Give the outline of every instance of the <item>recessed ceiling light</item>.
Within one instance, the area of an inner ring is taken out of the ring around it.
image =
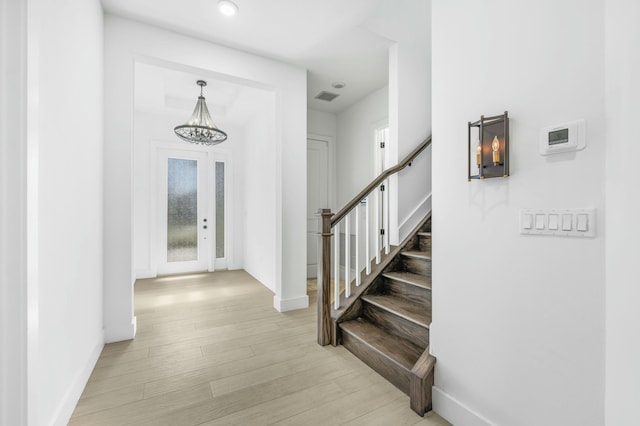
[[[346,85],[346,83],[342,82],[334,82],[333,84],[332,82],[332,87],[336,89],[341,89],[345,87]]]
[[[231,1],[229,0],[220,0],[218,3],[218,8],[220,12],[221,13],[226,16],[233,16],[237,14],[239,9],[237,5]]]

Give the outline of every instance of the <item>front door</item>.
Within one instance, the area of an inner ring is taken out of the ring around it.
[[[212,227],[208,216],[207,153],[175,150],[159,150],[159,157],[158,232],[158,275],[203,271],[209,270],[211,256]]]

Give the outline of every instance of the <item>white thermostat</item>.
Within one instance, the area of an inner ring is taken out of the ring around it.
[[[585,120],[574,121],[542,129],[540,135],[540,154],[545,156],[558,153],[581,150],[586,147],[586,129]]]

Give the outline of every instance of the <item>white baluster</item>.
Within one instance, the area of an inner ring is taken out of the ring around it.
[[[323,284],[322,280],[323,270],[323,252],[322,247],[323,249],[322,238],[323,240],[322,233],[322,221],[323,219],[321,215],[321,210],[315,215],[318,217],[317,248],[317,269],[316,273],[317,281],[317,287],[321,288]]]
[[[339,309],[340,305],[340,225],[338,222],[335,226],[334,231],[335,244],[334,245],[335,249],[334,250],[334,304],[335,309]]]
[[[350,297],[350,259],[350,250],[351,246],[350,241],[350,212],[345,217],[345,296],[346,298]]]
[[[376,264],[379,264],[381,260],[380,255],[381,250],[380,245],[380,231],[381,227],[380,214],[381,205],[380,204],[380,193],[379,189],[375,191],[375,242],[376,260]]]
[[[388,187],[389,180],[387,179],[384,184],[385,189],[384,204],[384,218],[385,222],[384,229],[385,229],[384,240],[385,254],[389,254],[390,250],[389,237],[389,222],[390,224],[389,217],[389,194],[388,190],[389,186]]]
[[[356,282],[356,286],[359,286],[361,282],[360,266],[359,251],[360,244],[359,233],[360,223],[359,218],[360,204],[360,200],[355,208],[355,242],[356,246],[355,247],[355,272],[356,276],[355,278]]]
[[[367,197],[365,207],[365,253],[366,273],[367,277],[371,272],[370,264],[371,260],[370,255],[370,209],[371,193]]]

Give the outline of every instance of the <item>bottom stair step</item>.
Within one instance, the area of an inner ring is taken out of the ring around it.
[[[359,318],[339,324],[342,334],[342,343],[347,349],[405,393],[409,394],[410,374],[412,368],[423,352],[421,348],[411,342],[389,333],[374,324],[363,319]]]

